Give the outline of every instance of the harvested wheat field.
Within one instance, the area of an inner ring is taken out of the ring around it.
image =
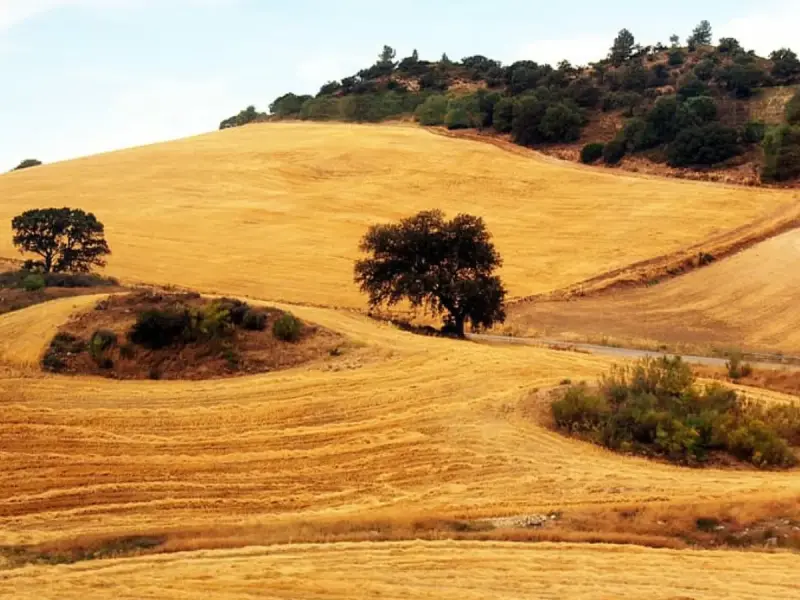
[[[0,177],[0,219],[34,206],[72,204],[94,211],[106,225],[112,250],[109,275],[256,298],[345,337],[342,354],[279,372],[208,381],[123,381],[42,374],[37,363],[53,335],[75,312],[89,310],[101,296],[68,297],[0,316],[0,595],[21,598],[119,597],[322,598],[541,598],[789,598],[800,594],[794,573],[800,564],[797,554],[691,550],[674,534],[682,524],[663,522],[672,533],[653,531],[656,516],[642,517],[637,530],[563,531],[486,530],[483,520],[551,512],[564,515],[648,506],[658,515],[689,513],[736,501],[754,516],[768,506],[796,506],[800,491],[799,472],[685,468],[621,455],[554,433],[547,427],[545,391],[567,378],[592,380],[610,366],[605,358],[522,346],[496,346],[412,335],[348,309],[365,305],[350,279],[358,240],[368,225],[434,207],[484,215],[507,262],[503,275],[517,297],[560,288],[639,260],[674,252],[710,236],[785,210],[791,194],[593,172],[475,142],[446,138],[403,126],[268,124],[31,169]],[[548,540],[634,543],[638,545],[549,544]],[[758,392],[763,398],[786,402],[785,394]],[[79,559],[74,564],[54,566],[64,554]],[[6,238],[0,252],[11,254]]]
[[[713,345],[722,348],[743,348],[749,350],[800,354],[800,315],[797,310],[797,291],[800,287],[800,230],[792,230],[711,265],[651,287],[625,290],[592,298],[582,298],[566,301],[520,303],[512,309],[510,321],[520,330],[547,335],[595,339],[607,337],[621,343],[628,343],[633,340],[702,346]]]
[[[714,600],[721,598],[784,600],[800,597],[800,584],[795,577],[800,564],[798,555],[768,555],[738,552],[678,552],[631,547],[546,544],[531,546],[498,543],[412,542],[408,543],[307,545],[196,553],[74,565],[69,567],[49,567],[0,575],[0,591],[19,599],[79,597],[88,600],[107,598],[110,589],[118,599],[203,597],[285,599],[296,598],[335,599],[352,598],[479,600],[487,598],[609,600],[673,599]]]
[[[512,153],[485,143],[446,138],[415,127],[296,123],[272,123],[228,130],[172,142],[105,154],[0,176],[0,221],[6,222],[25,208],[70,205],[94,212],[105,225],[112,250],[108,272],[125,280],[189,286],[203,291],[244,294],[263,299],[361,308],[364,302],[352,281],[352,261],[358,254],[358,241],[370,224],[399,218],[436,207],[450,214],[462,211],[483,216],[506,262],[503,274],[513,297],[555,290],[627,264],[669,253],[778,210],[794,199],[793,193],[624,175],[582,168],[529,153]],[[0,236],[0,255],[15,256],[8,236]]]

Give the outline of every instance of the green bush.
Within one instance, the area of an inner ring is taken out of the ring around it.
[[[571,142],[579,139],[582,126],[584,121],[583,116],[577,107],[566,102],[560,102],[547,107],[541,119],[539,126],[539,134],[542,140],[550,142]]]
[[[735,380],[752,375],[752,368],[750,364],[743,362],[743,358],[740,352],[736,351],[731,354],[728,361],[726,362],[726,366],[728,377]]]
[[[702,165],[715,165],[741,153],[741,148],[738,143],[738,135],[736,131],[717,123],[712,123],[707,125],[685,129],[679,133],[668,149],[668,160],[670,165],[675,166]]]
[[[743,126],[741,133],[741,138],[744,143],[753,144],[761,143],[763,141],[766,131],[766,126],[764,122],[750,121]]]
[[[44,276],[38,273],[31,273],[22,280],[21,286],[25,291],[32,292],[39,291],[45,288],[46,284]]]
[[[495,130],[501,133],[507,133],[511,132],[514,113],[515,100],[509,98],[502,98],[494,105],[493,122],[493,126]]]
[[[634,118],[627,121],[619,138],[626,144],[627,148],[634,152],[645,150],[659,145],[659,140],[652,125],[642,118]]]
[[[464,129],[469,128],[473,126],[469,115],[464,107],[460,105],[456,105],[449,109],[445,116],[444,123],[449,130]]]
[[[800,177],[800,127],[792,127],[785,125],[772,128],[768,130],[762,143],[765,157],[765,162],[762,172],[762,180],[766,182],[778,182],[789,181]]]
[[[609,414],[610,409],[606,400],[602,396],[591,394],[585,385],[576,385],[569,388],[562,399],[553,402],[552,409],[555,422],[557,426],[571,432],[588,431],[597,430],[603,423]]]
[[[184,341],[191,332],[192,326],[192,320],[188,310],[164,310],[154,309],[139,313],[136,322],[128,333],[128,338],[133,343],[154,350],[160,349],[171,345],[179,341]]]
[[[288,342],[294,342],[300,339],[302,332],[303,326],[301,321],[289,313],[285,313],[273,323],[273,335],[280,340]]]
[[[117,341],[117,336],[115,332],[103,329],[99,329],[94,332],[91,337],[89,343],[89,352],[93,359],[98,365],[106,359],[105,353],[116,345]]]
[[[668,64],[671,66],[677,66],[682,65],[685,61],[685,53],[680,49],[672,49],[668,54]]]
[[[583,164],[591,164],[596,162],[602,158],[605,145],[602,143],[589,143],[582,147],[580,159]]]
[[[443,124],[448,108],[448,99],[443,95],[432,95],[425,100],[415,111],[415,115],[420,124],[424,126],[437,126]]]
[[[774,407],[740,398],[736,393],[717,384],[700,389],[695,384],[695,379],[689,366],[679,358],[662,357],[658,359],[644,359],[633,365],[613,368],[600,382],[595,392],[583,385],[571,386],[561,398],[553,402],[552,409],[555,425],[560,429],[616,450],[641,454],[662,456],[681,463],[700,463],[706,461],[712,451],[723,451],[759,467],[788,467],[797,463],[789,442],[800,443],[800,406]]]
[[[603,152],[603,158],[605,163],[611,165],[618,164],[624,157],[626,153],[626,145],[624,141],[619,139],[616,139],[606,143]]]
[[[245,313],[242,323],[242,327],[247,330],[258,331],[262,331],[266,328],[267,322],[267,314],[264,312],[251,309]]]

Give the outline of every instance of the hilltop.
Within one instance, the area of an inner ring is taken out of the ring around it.
[[[485,135],[500,136],[562,158],[672,176],[750,184],[769,183],[796,184],[800,173],[800,60],[790,48],[775,49],[767,59],[747,50],[734,38],[723,38],[712,46],[712,29],[704,20],[682,45],[675,34],[668,45],[641,46],[629,30],[621,30],[608,55],[591,64],[575,66],[564,60],[555,67],[525,60],[508,65],[478,54],[454,62],[445,54],[437,61],[421,60],[417,52],[397,62],[395,49],[385,46],[376,63],[348,77],[323,84],[316,96],[285,94],[271,102],[268,115],[251,106],[220,124],[221,129],[269,119],[336,120],[358,122],[413,119],[425,126],[443,126],[451,130],[479,129]]]

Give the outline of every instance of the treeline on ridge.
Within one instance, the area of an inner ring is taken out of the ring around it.
[[[769,86],[786,86],[800,83],[800,60],[790,48],[780,48],[765,59],[743,48],[735,38],[723,38],[713,47],[711,25],[703,20],[682,46],[677,35],[672,35],[669,45],[640,46],[630,31],[623,29],[613,42],[607,57],[588,66],[574,66],[564,60],[555,67],[526,60],[507,65],[479,54],[452,62],[445,53],[438,62],[422,60],[416,51],[398,62],[395,49],[385,45],[375,64],[351,76],[324,84],[316,96],[287,93],[277,98],[269,105],[269,114],[258,112],[253,105],[220,123],[222,129],[270,119],[296,119],[322,121],[376,122],[412,117],[424,126],[444,126],[450,129],[487,129],[510,135],[513,141],[523,146],[577,142],[591,117],[603,113],[620,112],[626,122],[613,140],[595,140],[580,157],[586,162],[618,163],[628,153],[647,153],[648,158],[678,167],[701,167],[722,163],[760,144],[764,150],[762,178],[766,181],[784,181],[800,176],[800,91],[788,105],[784,124],[772,128],[761,122],[730,123],[722,109],[726,103],[744,101]]]

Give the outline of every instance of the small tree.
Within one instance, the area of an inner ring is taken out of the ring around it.
[[[42,162],[36,159],[24,159],[20,164],[16,166],[13,170],[20,170],[33,167],[42,165]]]
[[[446,326],[460,337],[464,336],[465,324],[468,320],[475,327],[488,327],[505,319],[504,303],[506,292],[500,278],[493,273],[502,263],[482,219],[471,215],[461,214],[446,222],[442,211],[434,210],[419,213],[396,224],[372,226],[361,241],[360,249],[372,256],[355,263],[355,279],[363,292],[368,293],[370,306],[393,305],[405,299],[414,307],[426,306],[435,314],[447,313]]]
[[[29,252],[42,258],[38,261],[30,261],[30,265],[41,269],[45,272],[89,272],[93,266],[103,267],[106,263],[103,257],[111,253],[104,236],[104,226],[94,215],[78,209],[60,208],[29,210],[12,219],[13,243],[22,253]]]
[[[773,63],[772,74],[777,77],[790,78],[800,74],[800,61],[796,53],[788,48],[783,48],[773,51],[770,55],[770,59]]]
[[[690,48],[694,48],[698,45],[706,45],[711,44],[712,38],[712,28],[708,20],[702,20],[694,30],[687,40],[687,42]]]
[[[614,41],[610,53],[610,57],[611,61],[614,66],[619,66],[625,62],[631,57],[635,43],[634,35],[628,29],[622,29]]]

